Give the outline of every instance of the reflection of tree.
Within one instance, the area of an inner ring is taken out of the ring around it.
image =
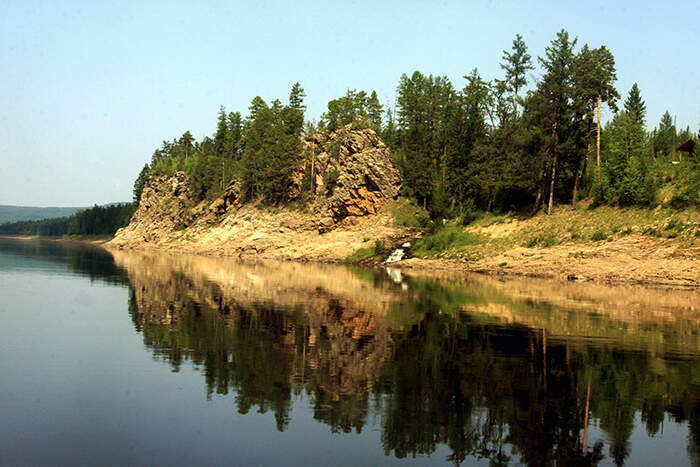
[[[379,386],[388,388],[384,407],[383,442],[385,450],[399,457],[432,453],[439,442],[453,449],[449,461],[459,464],[469,456],[488,458],[493,466],[507,463],[510,457],[503,448],[503,441],[527,464],[538,465],[554,462],[569,465],[597,463],[601,458],[601,443],[582,451],[583,407],[577,406],[577,378],[579,371],[566,371],[566,347],[550,345],[547,349],[546,359],[537,342],[541,335],[525,328],[505,330],[489,325],[474,325],[465,314],[452,316],[429,311],[430,304],[426,303],[426,311],[420,324],[397,340],[391,371],[383,376],[389,380]]]
[[[700,467],[700,404],[696,403],[689,415],[689,427],[688,452],[691,462],[694,467]]]
[[[100,247],[76,242],[69,242],[45,240],[23,240],[7,238],[1,238],[0,243],[0,253],[11,255],[19,254],[25,261],[30,258],[58,265],[67,265],[74,273],[84,276],[89,277],[91,281],[100,281],[115,285],[125,285],[129,283],[126,271],[116,265],[111,255],[105,250]]]
[[[594,344],[589,341],[550,337],[547,331],[522,325],[503,326],[499,321],[461,310],[484,303],[483,291],[446,287],[435,281],[415,280],[409,282],[411,301],[394,301],[389,313],[383,315],[350,298],[317,287],[310,296],[314,305],[280,303],[275,301],[237,299],[217,283],[204,281],[183,270],[146,279],[133,274],[130,313],[154,354],[169,361],[175,372],[186,359],[203,369],[209,395],[234,393],[238,411],[273,412],[279,430],[288,426],[293,394],[303,391],[311,396],[314,419],[327,424],[333,432],[360,432],[369,417],[381,417],[384,452],[399,457],[429,455],[442,443],[452,449],[447,461],[458,465],[472,456],[489,460],[490,465],[504,465],[516,460],[529,464],[597,465],[603,458],[603,441],[588,439],[591,422],[605,431],[610,457],[620,465],[627,459],[638,410],[650,436],[659,431],[666,413],[679,422],[690,421],[689,456],[698,463],[700,382],[697,358],[668,358],[661,352],[632,351],[616,343]],[[539,306],[537,301],[501,302],[511,315],[554,314],[552,305]],[[375,288],[382,284],[376,275],[366,274]]]

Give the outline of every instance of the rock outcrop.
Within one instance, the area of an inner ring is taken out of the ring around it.
[[[156,242],[165,237],[170,233],[186,226],[187,215],[192,203],[192,197],[188,176],[183,172],[178,172],[170,177],[158,176],[150,178],[144,187],[138,207],[129,224],[117,232],[116,237],[127,238],[133,240],[147,242]]]
[[[314,211],[321,215],[329,215],[336,224],[348,218],[352,219],[378,213],[387,201],[397,197],[401,184],[401,177],[389,149],[372,129],[352,129],[350,124],[330,134],[327,139],[317,135],[307,141],[307,153],[311,154],[310,161],[306,164],[312,164],[316,200]]]
[[[317,135],[305,141],[303,164],[292,174],[293,184],[288,197],[292,199],[306,199],[306,210],[279,207],[268,209],[256,202],[242,203],[240,181],[234,180],[227,185],[219,199],[195,202],[187,175],[180,171],[169,177],[153,177],[147,181],[137,210],[128,226],[118,231],[111,244],[123,248],[139,248],[150,245],[164,248],[221,254],[240,255],[249,254],[268,258],[341,260],[360,248],[367,247],[377,239],[390,242],[407,236],[406,230],[394,226],[391,215],[382,210],[387,202],[397,197],[401,184],[400,175],[390,151],[372,129],[353,129],[349,124],[327,136]],[[303,179],[313,173],[313,183]]]

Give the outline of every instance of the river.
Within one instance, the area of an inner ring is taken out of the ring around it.
[[[299,263],[241,263],[231,259],[147,252],[109,251],[96,246],[37,240],[0,240],[0,465],[375,465],[379,464],[544,465],[700,465],[700,295],[697,291],[493,278],[475,275],[442,277],[410,276],[401,271]]]

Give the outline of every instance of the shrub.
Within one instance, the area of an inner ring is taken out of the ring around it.
[[[602,241],[607,239],[608,235],[602,230],[597,230],[592,234],[591,239],[593,241]]]

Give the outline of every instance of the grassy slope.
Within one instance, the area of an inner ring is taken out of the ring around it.
[[[582,203],[575,209],[568,206],[559,207],[550,217],[542,213],[530,218],[520,218],[510,215],[484,215],[471,224],[465,227],[450,223],[433,235],[428,235],[417,243],[413,252],[416,257],[437,257],[477,260],[498,255],[518,247],[533,248],[549,248],[557,245],[588,246],[614,241],[629,235],[640,234],[655,238],[667,238],[680,247],[694,248],[700,245],[700,211],[696,208],[689,208],[681,211],[664,208],[651,209],[631,208],[619,208],[604,206],[591,209]]]

